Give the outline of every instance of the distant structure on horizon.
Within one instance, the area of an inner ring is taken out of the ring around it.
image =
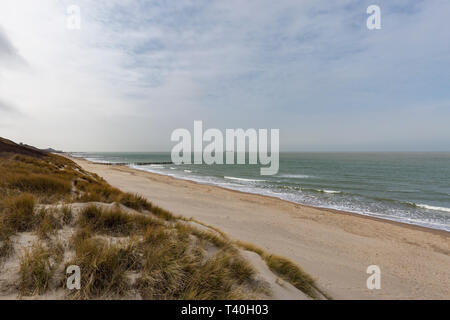
[[[50,147],[45,149],[40,149],[33,146],[28,145],[21,142],[19,145],[22,146],[36,150],[45,152],[50,153],[64,153],[64,152],[60,150],[56,150]]]

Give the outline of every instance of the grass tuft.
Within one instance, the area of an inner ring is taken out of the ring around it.
[[[8,239],[1,240],[0,243],[0,262],[12,255],[14,251],[14,248],[10,239],[6,238]]]
[[[71,207],[67,205],[64,205],[62,208],[62,222],[67,225],[72,223],[73,219],[73,215]]]
[[[103,297],[116,297],[123,294],[130,288],[125,276],[126,270],[131,270],[135,268],[136,258],[133,245],[121,246],[108,244],[101,239],[89,238],[83,239],[79,238],[75,245],[76,257],[67,265],[76,265],[80,267],[83,275],[81,279],[81,290],[74,294],[74,298],[81,299],[85,299]]]
[[[286,258],[276,255],[268,254],[262,249],[252,244],[239,241],[235,243],[246,250],[255,252],[263,258],[270,269],[304,293],[314,299],[320,299],[319,293],[325,297],[331,299],[327,295],[318,288],[313,278],[310,276],[294,263]]]
[[[38,212],[37,217],[38,222],[37,227],[37,233],[40,239],[47,239],[59,229],[62,227],[61,223],[52,213],[47,210],[43,209],[42,209]]]
[[[194,299],[198,300],[213,299],[234,299],[248,297],[248,289],[244,288],[244,283],[249,284],[255,271],[235,251],[225,250],[220,250],[211,257],[205,256],[205,252],[191,246],[185,241],[180,241],[176,238],[166,238],[162,242],[152,242],[152,246],[144,245],[144,263],[142,276],[138,279],[136,287],[144,299]]]
[[[118,236],[128,236],[139,231],[143,232],[148,226],[155,225],[160,225],[161,223],[150,217],[141,215],[133,215],[125,213],[118,208],[115,208],[110,210],[106,210],[94,205],[90,205],[81,212],[78,221],[79,226],[83,228],[87,226],[91,227],[92,231]]]
[[[15,188],[23,192],[27,192],[41,194],[66,194],[71,192],[71,184],[69,181],[65,181],[59,178],[54,177],[41,174],[29,174],[25,175],[15,175],[11,177],[9,181],[9,185],[11,188]]]
[[[6,198],[4,202],[3,214],[0,217],[0,235],[2,238],[6,238],[13,234],[17,232],[21,232],[30,231],[36,223],[36,219],[34,215],[35,199],[31,194],[23,194],[18,196]]]
[[[127,193],[123,193],[119,199],[119,202],[124,205],[135,210],[140,211],[146,210],[163,219],[169,221],[171,221],[175,219],[174,215],[170,212],[166,210],[154,205],[145,198],[137,194]]]
[[[318,290],[314,280],[306,273],[299,267],[291,261],[283,257],[275,255],[270,255],[265,258],[267,264],[269,268],[273,270],[280,275],[294,286],[304,293],[313,298],[319,298],[318,293],[317,295]]]
[[[78,200],[84,202],[105,202],[110,203],[114,202],[118,200],[121,193],[119,189],[112,187],[105,182],[100,180],[95,180],[92,178],[84,177],[80,180],[74,180],[75,187],[81,191],[81,195],[80,195]]]
[[[19,275],[20,273],[19,289],[22,295],[28,295],[43,294],[47,289],[51,278],[53,274],[53,270],[50,251],[44,248],[41,244],[38,243],[33,245],[33,247],[28,250],[26,249],[23,256],[20,260],[20,268]]]

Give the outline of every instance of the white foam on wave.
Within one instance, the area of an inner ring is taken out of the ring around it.
[[[214,184],[220,185],[218,186],[229,187],[242,187],[242,185],[240,184],[233,183],[221,182],[217,182]]]
[[[450,212],[450,208],[444,207],[432,206],[424,204],[415,204],[417,207],[429,210],[439,211]]]
[[[315,189],[304,188],[302,189],[308,191],[308,190],[321,193],[334,194],[339,194],[343,192],[335,190],[321,189]]]
[[[234,177],[228,176],[224,176],[224,179],[240,181],[251,182],[263,182],[267,180],[254,179],[250,179]]]
[[[91,162],[96,163],[102,164],[115,163],[113,162],[104,160],[96,158],[91,158],[87,157],[89,158],[83,158]]]
[[[152,173],[163,174],[164,174],[163,172],[156,170],[153,169],[159,169],[157,168],[146,166],[140,166],[131,164],[127,166],[130,167],[128,168],[144,171]]]
[[[329,190],[324,189],[319,191],[322,192],[332,194],[337,194],[341,193],[341,191]]]
[[[302,179],[313,178],[313,176],[302,174],[280,174],[282,175],[278,175],[278,177],[285,178],[298,178]]]
[[[188,173],[192,173],[192,171],[190,170],[185,169],[184,172]]]

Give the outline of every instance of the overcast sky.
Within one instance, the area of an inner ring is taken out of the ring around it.
[[[289,1],[257,0],[154,1],[108,0],[100,1],[0,0],[0,136],[42,147],[52,147],[69,151],[162,151],[171,149],[170,133],[178,127],[193,129],[193,120],[203,120],[205,128],[279,128],[281,150],[366,151],[450,150],[450,0],[387,0],[355,1],[303,0]],[[381,6],[381,30],[367,30],[367,8],[371,3]],[[81,30],[67,29],[67,8],[73,4],[81,8]]]

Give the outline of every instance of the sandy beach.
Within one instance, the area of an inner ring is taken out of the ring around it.
[[[252,243],[272,253],[282,255],[295,262],[316,279],[317,283],[334,299],[450,299],[450,233],[343,212],[309,207],[270,197],[244,193],[156,174],[136,170],[123,166],[98,164],[79,159],[72,159],[84,169],[98,174],[113,186],[127,192],[137,193],[147,198],[155,204],[171,211],[175,214],[191,217],[220,229],[233,239]],[[369,276],[366,272],[368,265],[378,265],[381,270],[381,290],[368,290],[365,282]]]

